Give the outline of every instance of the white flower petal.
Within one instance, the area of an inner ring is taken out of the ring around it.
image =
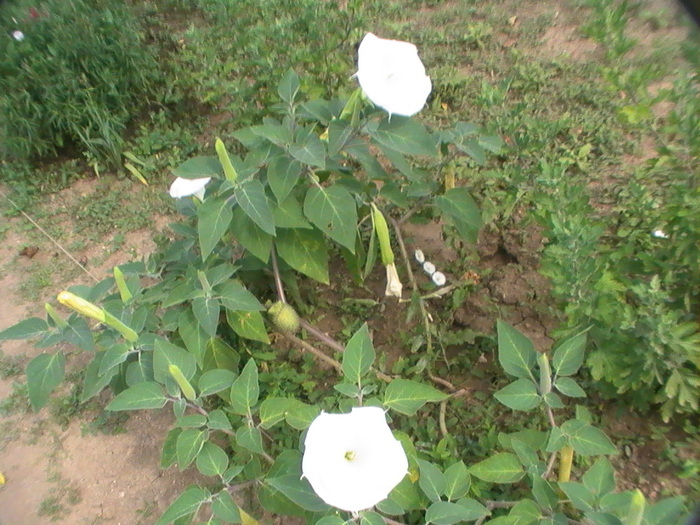
[[[415,260],[420,264],[423,264],[425,261],[425,256],[421,249],[416,249],[414,253]]]
[[[432,88],[431,80],[425,73],[425,68],[419,57],[416,46],[408,42],[380,38],[368,32],[358,48],[358,67],[357,78],[364,93],[376,105],[384,109],[390,114],[410,116],[418,112],[423,108]]]
[[[670,237],[662,230],[658,229],[652,232],[652,236],[657,238],[661,238],[666,239]]]
[[[12,32],[12,36],[16,41],[20,41],[24,40],[25,36],[23,32],[19,30],[16,30]]]
[[[438,286],[443,286],[446,282],[446,276],[441,272],[437,271],[433,273],[431,277],[433,282]]]
[[[400,280],[396,268],[394,263],[386,265],[386,269],[387,281],[385,292],[385,296],[394,296],[400,298],[402,297],[402,288],[403,286]]]
[[[428,261],[427,261],[423,264],[423,268],[426,273],[432,276],[436,271],[436,268],[434,264]]]
[[[211,179],[211,177],[194,179],[186,179],[179,177],[177,177],[170,186],[169,192],[171,197],[176,198],[180,198],[193,195],[201,196],[200,200],[203,200],[203,192],[206,185]]]
[[[302,466],[303,476],[307,478],[315,492],[328,504],[343,510],[354,512],[370,508],[386,498],[391,490],[404,478],[408,470],[408,460],[400,442],[396,440],[387,424],[384,411],[378,407],[355,407],[350,414],[335,414],[321,413],[312,423],[307,432]]]

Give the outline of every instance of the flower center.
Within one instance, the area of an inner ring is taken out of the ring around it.
[[[356,457],[356,455],[354,451],[347,451],[346,453],[345,451],[344,458],[348,461],[354,461]]]

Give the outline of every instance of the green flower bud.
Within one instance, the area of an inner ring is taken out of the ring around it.
[[[217,138],[215,144],[215,148],[220,162],[223,168],[226,179],[233,182],[237,179],[237,173],[231,162],[230,158],[223,142],[220,138]]]

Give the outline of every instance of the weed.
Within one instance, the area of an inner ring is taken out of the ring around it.
[[[10,415],[28,413],[30,409],[27,386],[26,383],[21,383],[13,380],[11,393],[5,398],[0,401],[0,416],[6,417]]]
[[[22,363],[24,359],[24,355],[18,356],[5,356],[1,349],[0,351],[0,379],[6,379],[14,377],[22,373],[23,369]]]

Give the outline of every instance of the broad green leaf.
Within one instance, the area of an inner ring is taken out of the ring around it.
[[[119,394],[107,405],[106,410],[117,411],[149,409],[158,409],[164,407],[168,399],[166,396],[161,385],[153,382],[141,382],[123,391]]]
[[[490,511],[483,505],[477,501],[473,499],[469,498],[461,498],[456,502],[467,511],[466,512],[464,519],[468,521],[477,520],[485,516],[490,515]]]
[[[46,404],[50,395],[53,391],[63,380],[65,376],[65,357],[62,352],[57,352],[53,354],[41,354],[33,359],[26,367],[27,387],[30,402],[34,410],[38,410]]]
[[[354,383],[360,383],[361,379],[370,369],[375,358],[375,351],[370,336],[367,323],[364,323],[360,329],[349,340],[343,353],[342,368],[347,381]]]
[[[590,511],[594,510],[595,500],[595,496],[584,484],[576,482],[559,482],[558,485],[561,490],[565,493],[575,508],[582,511]]]
[[[507,449],[512,449],[512,439],[517,439],[528,445],[531,449],[536,451],[544,449],[548,438],[547,433],[538,430],[530,429],[526,429],[521,431],[517,431],[512,433],[499,433],[498,438],[500,444]]]
[[[207,416],[200,414],[187,414],[177,419],[175,424],[182,428],[200,428],[206,425],[208,420]]]
[[[116,343],[107,348],[104,353],[101,361],[98,374],[103,375],[114,367],[118,366],[125,361],[133,350],[128,344],[122,343]]]
[[[251,358],[246,364],[240,375],[235,381],[231,388],[230,394],[231,404],[231,410],[235,413],[242,415],[247,415],[251,407],[257,403],[259,395],[258,370],[254,359]]]
[[[4,330],[0,331],[0,341],[9,340],[15,340],[24,339],[40,335],[49,329],[49,327],[46,321],[37,317],[33,317],[22,321]]]
[[[280,156],[271,160],[267,169],[267,178],[271,189],[278,203],[282,203],[287,197],[296,184],[302,172],[302,167],[301,163],[285,156]]]
[[[202,448],[196,459],[196,466],[201,473],[206,476],[220,476],[225,472],[229,464],[229,458],[225,451],[219,446],[210,442],[205,442]]]
[[[276,245],[280,258],[294,269],[324,284],[329,284],[328,261],[327,247],[322,234],[315,230],[286,229],[278,231]]]
[[[446,479],[442,471],[437,466],[430,462],[418,459],[420,470],[419,486],[430,500],[430,501],[435,502],[440,501],[441,497],[445,494],[446,486]]]
[[[260,421],[260,425],[263,429],[267,429],[284,420],[289,412],[299,405],[305,405],[300,401],[294,398],[271,397],[266,399],[261,403],[259,413]]]
[[[277,206],[273,212],[275,223],[277,228],[285,228],[292,229],[296,228],[311,229],[314,228],[309,221],[304,217],[301,203],[293,196],[291,196]]]
[[[205,331],[204,331],[195,317],[191,309],[185,309],[180,315],[178,319],[178,332],[184,343],[187,350],[195,358],[196,364],[203,368],[206,349],[209,338]]]
[[[361,514],[360,521],[360,525],[386,525],[386,521],[381,515],[376,512],[372,511],[365,511]]]
[[[216,335],[219,319],[220,309],[220,305],[218,300],[212,297],[208,297],[197,297],[192,302],[192,310],[197,320],[204,331],[212,337]]]
[[[495,398],[504,405],[514,410],[520,410],[525,411],[530,410],[536,407],[541,403],[542,399],[538,392],[535,384],[529,379],[517,379],[516,381],[508,385],[494,394]]]
[[[357,212],[357,206],[355,200],[348,190],[338,185],[323,187],[315,185],[308,190],[304,202],[304,213],[311,222],[334,240],[354,253],[358,219]]]
[[[289,153],[296,159],[305,164],[325,169],[326,165],[326,149],[324,144],[317,135],[310,135],[301,143],[297,143],[289,145]]]
[[[371,134],[373,139],[382,146],[396,150],[400,153],[413,156],[418,155],[435,156],[437,153],[436,142],[425,127],[417,120],[410,118],[397,115],[392,115],[390,119],[386,118],[381,121],[376,129]]]
[[[162,339],[155,339],[153,356],[154,376],[155,380],[161,383],[165,383],[167,378],[171,378],[169,370],[170,365],[177,365],[187,380],[192,380],[197,369],[196,360],[190,353],[178,346],[172,344]]]
[[[316,521],[315,525],[346,525],[347,521],[339,516],[335,515],[328,515],[330,516],[325,516],[320,519]]]
[[[228,199],[217,197],[205,199],[197,209],[198,219],[198,236],[202,259],[205,260],[213,250],[216,245],[227,231],[233,217],[232,205]]]
[[[602,512],[588,512],[583,516],[588,520],[594,525],[623,525],[621,520],[616,516],[610,513]]]
[[[220,519],[227,523],[236,524],[241,523],[241,515],[238,507],[228,489],[223,489],[214,499],[211,506],[213,514]]]
[[[419,494],[417,488],[418,484],[411,481],[410,477],[406,476],[390,493],[389,498],[406,510],[414,510],[422,508],[421,496]]]
[[[569,441],[575,452],[583,456],[598,455],[605,455],[616,454],[617,450],[613,444],[603,431],[592,426],[588,425],[584,425],[569,436]]]
[[[498,338],[498,354],[499,360],[505,372],[516,377],[523,379],[529,379],[535,381],[532,370],[536,363],[537,354],[531,341],[517,330],[505,322],[498,320],[497,326]]]
[[[217,337],[209,339],[206,346],[206,352],[204,358],[204,364],[203,368],[208,370],[215,369],[222,369],[231,371],[237,373],[239,368],[240,358],[239,354],[229,345],[222,339]]]
[[[226,315],[229,326],[240,336],[249,339],[269,344],[269,338],[265,326],[264,320],[260,312],[256,311],[242,312],[226,310]]]
[[[300,87],[300,80],[294,69],[289,69],[282,78],[277,89],[281,99],[289,104],[293,102]]]
[[[550,510],[555,509],[558,503],[558,497],[553,484],[538,475],[534,475],[532,478],[532,493],[539,505],[543,508]]]
[[[513,507],[509,513],[510,516],[519,518],[518,525],[534,525],[538,524],[541,517],[543,517],[539,505],[534,501],[530,499],[524,499],[519,502]]]
[[[452,219],[458,231],[464,240],[470,243],[476,243],[477,237],[482,224],[481,212],[469,193],[465,188],[459,187],[450,189],[443,195],[436,198],[435,203],[440,210]]]
[[[247,179],[236,186],[234,192],[235,197],[240,207],[252,221],[266,233],[273,236],[275,235],[275,231],[274,220],[271,207],[265,194],[265,189],[261,182],[256,179]]]
[[[233,212],[233,223],[235,226],[233,233],[238,242],[249,252],[264,263],[268,262],[272,244],[273,237],[260,228],[239,206]]]
[[[166,525],[174,522],[178,519],[196,513],[200,507],[209,497],[209,493],[205,490],[196,486],[190,486],[171,504],[155,525]]]
[[[398,412],[411,416],[416,414],[417,411],[428,402],[439,402],[449,397],[433,387],[429,385],[410,380],[402,379],[394,379],[386,389],[383,404],[387,407]]]
[[[406,510],[397,503],[391,499],[387,498],[378,503],[375,508],[380,512],[387,515],[392,516],[397,516],[405,514]]]
[[[474,465],[469,468],[469,473],[474,476],[484,481],[503,484],[508,483],[513,483],[519,481],[525,474],[519,460],[516,455],[506,452],[502,452],[494,455]]]
[[[223,369],[213,369],[202,374],[198,381],[198,385],[200,392],[200,396],[203,397],[217,393],[230,388],[235,380],[236,374],[229,370]]]
[[[223,306],[229,310],[246,311],[260,311],[265,309],[255,296],[249,291],[237,280],[227,280],[224,284],[216,288],[217,297]]]
[[[175,464],[177,457],[176,444],[177,446],[177,440],[183,429],[178,427],[176,428],[172,428],[167,434],[162,447],[160,459],[160,469],[166,469]]]
[[[305,478],[301,478],[299,474],[290,474],[265,480],[268,484],[279,491],[296,504],[307,511],[316,512],[323,512],[327,511],[331,508],[318,497],[311,487],[309,483]]]
[[[552,363],[557,375],[560,376],[570,376],[575,374],[583,364],[585,348],[587,337],[587,331],[583,331],[559,344],[554,352]]]
[[[221,165],[217,157],[213,156],[200,156],[189,159],[176,168],[172,169],[172,173],[177,177],[188,179],[193,179],[211,177],[220,177],[223,172]]]
[[[517,438],[511,438],[511,444],[520,461],[526,468],[535,465],[540,461],[536,451],[523,441],[522,441]]]
[[[429,506],[425,515],[426,524],[434,523],[436,525],[452,525],[456,523],[470,519],[471,514],[467,509],[456,503],[441,501],[436,501]]]
[[[565,407],[559,395],[553,392],[549,392],[544,394],[543,398],[545,402],[545,404],[552,408],[558,409]]]
[[[261,431],[254,427],[241,426],[236,432],[236,443],[240,446],[252,452],[259,454],[264,454]]]
[[[179,435],[176,446],[176,452],[179,470],[183,471],[188,467],[201,451],[208,437],[208,431],[191,428],[185,430]]]
[[[93,334],[86,320],[81,317],[72,317],[62,331],[63,335],[67,341],[84,350],[92,353],[95,349]]]
[[[286,414],[285,419],[288,425],[297,430],[305,430],[320,413],[320,409],[314,405],[308,405],[302,402],[299,402],[292,405]]]
[[[651,505],[647,505],[643,513],[642,525],[664,525],[677,523],[684,511],[684,502],[682,497],[674,497],[661,500]]]
[[[269,122],[263,125],[254,126],[249,128],[255,135],[266,138],[272,143],[281,147],[285,147],[293,141],[293,134],[288,126]]]
[[[225,412],[220,409],[216,409],[208,413],[208,427],[213,430],[231,430],[232,426]]]
[[[569,397],[579,398],[586,397],[586,393],[574,380],[569,377],[558,377],[554,383],[555,388],[562,394]]]
[[[613,491],[616,487],[614,467],[606,457],[600,457],[595,462],[583,476],[582,480],[585,486],[599,498]]]
[[[97,353],[86,369],[82,390],[80,396],[80,402],[84,403],[99,393],[109,384],[111,380],[118,372],[118,367],[113,367],[103,374],[98,373],[105,353]]]
[[[462,461],[458,461],[446,469],[444,473],[446,486],[444,494],[449,500],[453,501],[466,496],[469,490],[471,483],[471,479],[468,470]]]

